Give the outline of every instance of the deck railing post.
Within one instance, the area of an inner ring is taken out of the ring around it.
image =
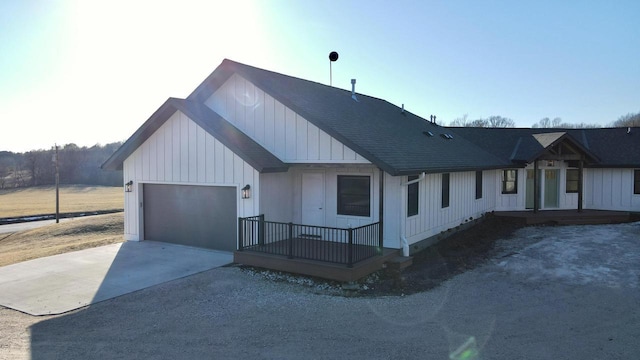
[[[238,219],[238,251],[242,251],[243,249],[243,226],[243,219],[244,218],[240,217]]]
[[[265,227],[264,214],[262,214],[258,216],[258,244],[260,245],[264,245],[265,229]]]
[[[353,230],[351,227],[347,230],[348,234],[348,264],[347,264],[349,268],[353,267]]]
[[[378,230],[377,234],[378,238],[378,242],[379,254],[382,255],[383,253],[383,224],[381,220],[378,224]]]
[[[293,224],[294,223],[290,222],[288,224],[288,242],[289,240],[288,249],[288,258],[290,258],[290,259],[294,258],[293,253]]]

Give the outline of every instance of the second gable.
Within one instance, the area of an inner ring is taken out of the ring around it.
[[[215,92],[206,100],[205,104],[284,162],[289,163],[370,163],[370,162],[345,145],[299,115],[241,76],[234,74]]]

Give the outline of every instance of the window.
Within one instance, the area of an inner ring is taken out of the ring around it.
[[[636,169],[635,171],[634,169],[634,194],[640,194],[640,170]]]
[[[407,217],[413,216],[418,214],[419,188],[419,182],[415,182],[407,186]],[[408,176],[407,180],[410,181],[416,180],[420,177],[416,175],[417,176]]]
[[[370,216],[370,176],[348,176],[340,175],[338,178],[338,197],[337,202],[339,215],[366,216],[366,217]]]
[[[443,174],[442,175],[442,208],[450,207],[449,206],[450,194],[449,185],[450,175],[449,173],[445,173]]]
[[[475,199],[481,199],[483,195],[482,196],[483,182],[483,172],[481,171],[476,171],[476,181],[475,186],[476,184],[475,193]]]
[[[503,170],[502,185],[502,194],[517,194],[517,169],[507,169]]]
[[[579,170],[577,169],[567,169],[566,172],[566,193],[576,193],[578,192],[579,184]]]

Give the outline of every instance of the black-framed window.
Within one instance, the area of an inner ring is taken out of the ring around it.
[[[476,180],[475,185],[475,199],[481,199],[483,196],[483,172],[481,171],[476,171],[475,176]]]
[[[337,190],[338,194],[337,203],[337,211],[339,215],[363,216],[368,217],[370,216],[370,176],[339,175],[337,178]]]
[[[566,193],[576,193],[578,192],[579,184],[579,170],[577,169],[567,169],[566,172]]]
[[[517,169],[504,169],[502,177],[502,194],[517,194],[517,173],[518,173]]]
[[[634,194],[640,194],[640,169],[636,169],[635,171],[634,169]]]
[[[411,184],[407,185],[407,217],[413,216],[418,214],[419,208],[419,181]],[[413,176],[408,176],[407,179],[409,181],[417,180],[420,176],[415,175]]]
[[[443,173],[442,176],[442,191],[441,198],[442,208],[446,208],[449,207],[450,203],[450,174],[448,173]]]

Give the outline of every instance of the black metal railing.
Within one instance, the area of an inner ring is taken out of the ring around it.
[[[249,250],[263,253],[286,256],[291,259],[296,258],[343,264],[351,267],[355,263],[382,253],[382,244],[380,236],[380,223],[378,222],[354,228],[338,228],[268,221],[264,221],[264,215],[252,216],[238,219],[238,251]]]

